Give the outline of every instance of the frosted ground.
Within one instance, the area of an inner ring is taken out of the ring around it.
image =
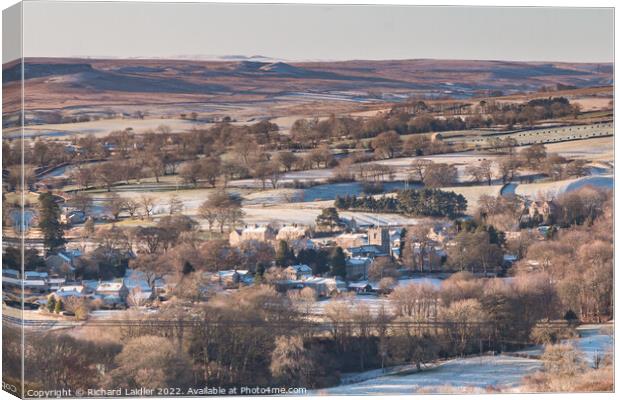
[[[312,200],[303,196],[303,191],[298,189],[280,189],[260,191],[253,191],[246,189],[231,188],[230,192],[236,192],[244,197],[243,209],[245,213],[244,222],[248,224],[264,224],[272,222],[284,224],[294,223],[312,226],[323,208],[334,206],[332,200]],[[184,203],[184,211],[187,215],[198,217],[198,207],[216,190],[208,188],[172,190],[154,193],[148,184],[124,187],[116,191],[122,197],[137,199],[146,194],[156,198],[155,216],[167,214],[170,196],[176,196]],[[535,198],[539,196],[557,195],[566,191],[574,190],[586,185],[609,188],[613,188],[613,175],[598,175],[575,179],[527,184],[512,184],[509,191],[516,194]],[[347,219],[355,218],[358,224],[365,225],[411,225],[419,223],[420,219],[392,213],[353,212],[343,211],[340,215]],[[482,186],[463,186],[442,188],[443,190],[456,192],[463,195],[467,201],[469,213],[474,213],[481,195],[498,196],[502,185]],[[322,186],[321,195],[329,197],[343,194],[338,184]],[[103,206],[110,193],[101,192],[94,195],[95,205]]]
[[[594,365],[595,361],[604,356],[605,352],[613,349],[613,335],[611,330],[612,326],[590,325],[585,325],[578,328],[579,338],[567,340],[567,342],[575,345],[583,354],[585,359],[590,365]],[[516,352],[515,354],[533,356],[540,356],[544,350],[542,346],[534,346],[531,348]]]
[[[597,176],[590,176],[581,178],[558,181],[546,182],[527,184],[522,184],[516,185],[515,193],[518,195],[534,198],[538,196],[547,197],[554,197],[562,193],[577,190],[582,187],[590,185],[595,187],[611,189],[613,188],[613,175],[601,175]]]
[[[360,382],[322,390],[318,393],[332,395],[364,395],[368,394],[377,395],[405,395],[447,386],[458,388],[476,388],[483,389],[488,387],[503,388],[518,386],[523,377],[536,371],[542,366],[540,361],[526,358],[505,356],[483,356],[448,361],[434,368],[407,375],[394,375],[380,376]]]
[[[376,395],[380,394],[389,395],[405,395],[420,392],[442,392],[448,386],[468,392],[484,392],[486,388],[492,388],[509,391],[519,386],[524,377],[540,369],[543,365],[539,360],[505,355],[498,356],[487,356],[456,359],[442,363],[436,367],[415,373],[386,375],[380,369],[347,376],[348,380],[366,379],[363,381],[320,390],[318,394],[339,395]],[[595,354],[603,354],[613,343],[613,337],[605,332],[608,327],[589,325],[579,329],[582,337],[572,340],[592,364]],[[534,348],[530,351],[520,352],[532,355],[538,355],[542,353],[542,348]]]

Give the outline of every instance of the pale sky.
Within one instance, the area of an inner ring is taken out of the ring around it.
[[[613,62],[613,9],[607,8],[526,8],[378,6],[279,5],[174,3],[94,3],[26,1],[24,5],[24,57],[159,57],[172,58],[182,56],[259,55],[288,60],[410,59],[415,58],[512,60],[533,61]]]

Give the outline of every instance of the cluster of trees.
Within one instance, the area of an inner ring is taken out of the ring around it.
[[[521,168],[526,168],[541,172],[545,174],[553,180],[565,179],[569,177],[579,177],[588,175],[588,171],[586,167],[587,163],[583,160],[569,160],[557,154],[547,153],[545,145],[539,144],[535,144],[522,149],[519,153],[519,159],[515,164],[516,169]]]
[[[443,163],[436,163],[431,160],[425,159],[416,159],[411,162],[410,167],[412,171],[409,178],[412,180],[424,183],[425,186],[430,187],[438,187],[454,185],[458,180],[458,171],[454,165]]]
[[[373,137],[384,132],[393,131],[399,134],[421,133],[486,128],[495,125],[507,125],[510,129],[517,124],[530,126],[542,120],[579,114],[580,106],[571,104],[565,97],[556,97],[530,100],[526,103],[511,103],[481,100],[478,104],[464,103],[455,103],[450,106],[445,106],[441,104],[428,104],[424,101],[414,100],[410,103],[396,106],[388,113],[384,113],[365,121],[362,137]],[[452,117],[439,117],[434,114],[441,114],[446,115],[452,113],[457,115]],[[468,115],[464,119],[462,115]]]
[[[449,266],[453,269],[459,271],[479,272],[485,275],[489,273],[494,275],[500,272],[503,265],[503,252],[500,244],[494,243],[492,235],[481,226],[472,231],[463,230],[455,237],[453,245],[447,248]]]
[[[516,124],[531,125],[542,120],[575,115],[580,112],[579,104],[571,104],[566,97],[549,97],[535,99],[522,103],[499,102],[492,100],[481,100],[477,104],[467,103],[454,103],[450,105],[435,104],[431,105],[419,100],[414,100],[407,104],[395,106],[388,115],[392,121],[398,118],[409,126],[414,125],[421,132],[468,129],[486,127],[499,124],[511,127]],[[433,118],[432,113],[441,113],[446,114],[451,112],[458,115],[469,115],[465,120],[459,117],[447,118],[443,122],[438,118]]]
[[[401,232],[401,255],[400,259],[401,267],[414,271],[425,272],[450,271],[467,271],[472,273],[495,276],[503,272],[503,254],[506,241],[503,233],[493,226],[471,220],[456,220],[445,233],[453,237],[449,246],[444,246],[445,251],[437,251],[438,239],[436,223],[422,221],[415,225],[408,227]]]
[[[554,97],[552,98],[546,98],[534,99],[522,104],[513,104],[509,103],[503,104],[495,102],[486,105],[487,112],[492,114],[493,121],[498,124],[504,124],[510,126],[517,124],[527,125],[531,126],[541,120],[565,117],[566,116],[577,115],[580,111],[580,106],[571,104],[566,97]]]
[[[82,188],[97,183],[108,188],[115,183],[132,179],[139,179],[152,176],[158,181],[161,176],[175,174],[182,162],[195,160],[202,155],[218,158],[232,148],[242,162],[222,162],[222,172],[232,175],[245,177],[249,175],[250,155],[259,160],[265,151],[278,149],[282,135],[278,135],[278,125],[265,121],[254,124],[241,126],[224,122],[207,129],[196,129],[183,133],[173,133],[169,127],[163,125],[152,131],[137,135],[131,128],[111,132],[108,136],[98,138],[93,135],[80,136],[72,139],[73,148],[68,148],[65,144],[39,139],[33,141],[11,140],[3,141],[3,168],[22,165],[22,147],[24,151],[24,164],[42,167],[71,163],[79,167],[72,176]],[[204,164],[201,169],[194,166],[185,168],[185,176],[205,174],[209,176],[217,166]],[[291,153],[280,159],[289,169],[297,160],[290,160]],[[106,160],[111,158],[114,162],[107,162],[97,166],[88,165],[85,161],[96,160]],[[35,167],[28,177],[34,177]]]
[[[603,214],[590,224],[577,225],[561,230],[550,240],[533,242],[527,249],[523,258],[515,267],[518,274],[523,275],[538,271],[548,274],[553,282],[558,294],[563,310],[573,312],[581,321],[600,321],[609,318],[613,312],[613,254],[612,201],[605,205]]]
[[[564,343],[546,346],[541,359],[543,363],[543,369],[525,378],[525,390],[531,392],[612,392],[614,387],[613,356],[612,351],[601,354],[594,361],[594,368],[590,367],[583,352],[572,345]]]
[[[525,147],[517,153],[514,149],[514,145],[504,143],[509,140],[493,139],[490,144],[492,151],[502,151],[506,154],[496,162],[489,160],[483,160],[479,163],[467,166],[465,172],[471,179],[475,183],[485,182],[490,185],[495,177],[499,177],[505,183],[512,181],[518,176],[519,171],[538,171],[553,180],[559,180],[585,176],[589,174],[585,160],[571,160],[554,153],[547,153],[546,147],[542,144],[536,144]]]
[[[523,217],[527,210],[525,201],[522,197],[516,196],[501,196],[481,195],[478,201],[478,207],[476,211],[476,218],[484,223],[492,225],[503,231],[517,231],[521,226]]]
[[[395,213],[400,211],[399,206],[399,201],[394,197],[383,196],[379,197],[369,196],[364,196],[358,197],[354,195],[350,196],[348,195],[343,197],[337,196],[334,202],[334,206],[338,209],[343,210],[353,210]]]
[[[314,341],[302,327],[306,325],[295,314],[290,299],[264,286],[258,288],[245,289],[227,296],[217,296],[202,309],[193,310],[193,316],[179,307],[172,306],[163,310],[159,318],[179,320],[179,325],[161,325],[153,317],[140,325],[120,327],[101,335],[100,327],[87,328],[80,340],[64,333],[30,333],[24,352],[28,353],[26,388],[35,382],[49,389],[136,388],[178,388],[184,391],[189,388],[255,386],[274,386],[320,387],[338,383],[335,358],[328,353],[321,341]],[[8,328],[3,330],[3,360],[14,367],[15,378],[19,375],[20,349],[19,330]],[[206,323],[201,325],[183,326],[191,318],[198,318]]]
[[[420,126],[425,123],[420,119],[413,118],[408,113],[380,113],[376,116],[368,118],[354,118],[347,116],[337,117],[333,115],[326,119],[299,119],[292,125],[289,148],[315,148],[325,143],[337,141],[344,148],[361,148],[365,147],[361,139],[374,138],[370,143],[370,147],[378,158],[390,158],[400,154],[411,155],[432,154],[448,150],[452,146],[438,141],[431,141],[427,135],[413,135],[403,141],[400,136],[405,134],[457,129],[463,129],[470,126],[469,122],[464,122],[459,118],[450,118],[446,120],[430,118],[438,129],[421,129]]]
[[[500,348],[506,349],[533,341],[532,334],[540,322],[561,318],[564,314],[557,292],[548,275],[543,273],[520,275],[511,282],[500,279],[478,279],[468,272],[460,272],[453,275],[438,287],[429,284],[402,286],[396,287],[389,297],[395,303],[397,316],[421,322],[437,320],[445,322],[467,321],[472,323],[471,327],[462,328],[453,333],[451,344],[458,351],[475,351],[480,344],[479,340],[501,343]],[[561,337],[555,336],[556,341]]]
[[[152,177],[159,183],[161,176],[178,174],[185,184],[196,187],[201,183],[214,187],[218,184],[225,188],[230,180],[236,179],[253,178],[261,182],[263,190],[268,182],[275,189],[283,173],[296,169],[322,168],[335,165],[331,150],[324,144],[300,156],[290,151],[281,151],[274,154],[267,152],[250,138],[241,139],[229,147],[208,153],[204,158],[199,154],[184,154],[176,147],[162,142],[161,136],[153,136],[152,141],[156,144],[150,144],[146,147],[133,148],[117,147],[111,161],[100,162],[95,164],[77,163],[71,174],[71,179],[81,188],[87,188],[93,185],[104,187],[109,191],[117,184]],[[226,151],[232,152],[228,156],[222,157]]]
[[[354,196],[337,197],[334,202],[335,207],[342,210],[355,210],[377,212],[391,212],[402,213],[407,215],[418,216],[446,217],[454,218],[463,214],[467,207],[467,201],[462,195],[437,189],[408,189],[398,191],[396,197],[380,196],[382,197],[364,196],[360,197]]]
[[[242,203],[242,199],[239,195],[221,190],[210,195],[199,207],[199,215],[207,221],[209,232],[211,232],[214,225],[218,223],[220,233],[224,233],[224,226],[228,225],[231,230],[242,220],[244,213],[241,207]]]
[[[23,164],[39,166],[46,166],[60,164],[71,160],[72,156],[70,153],[66,152],[63,144],[52,141],[48,141],[41,138],[34,140],[13,139],[15,140],[4,139],[2,145],[3,161],[2,159],[3,168],[8,168],[12,166],[21,166],[23,157]]]
[[[21,250],[17,247],[6,246],[2,255],[2,263],[4,267],[10,269],[21,270],[21,263],[22,257]],[[45,260],[36,249],[30,248],[24,248],[24,269],[27,271],[31,271],[46,267],[45,266]]]

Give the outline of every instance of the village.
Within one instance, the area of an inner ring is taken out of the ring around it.
[[[274,258],[250,269],[234,264],[228,269],[201,272],[199,290],[211,293],[257,284],[269,284],[282,293],[291,293],[310,288],[316,299],[336,298],[346,293],[375,297],[388,295],[396,286],[420,282],[430,282],[437,286],[452,274],[464,270],[481,277],[506,277],[511,266],[521,258],[518,252],[503,246],[491,265],[483,270],[479,267],[458,269],[454,263],[448,263],[449,250],[458,245],[455,240],[462,222],[472,219],[467,216],[457,222],[444,219],[423,221],[417,226],[395,225],[379,226],[358,224],[354,218],[340,218],[335,208],[327,208],[312,226],[301,225],[253,224],[231,229],[228,238],[229,250],[238,251],[243,248],[267,246]],[[149,269],[127,267],[123,276],[110,279],[78,279],[76,272],[85,259],[99,250],[92,242],[89,246],[67,247],[40,260],[40,267],[20,273],[17,269],[3,268],[2,274],[6,300],[11,300],[10,292],[23,289],[27,308],[46,310],[67,316],[75,316],[76,305],[88,305],[89,310],[125,310],[129,308],[156,311],[158,305],[172,297],[179,277],[164,273],[155,277]],[[554,201],[532,201],[522,204],[520,223],[533,227],[524,231],[532,240],[544,241],[551,233],[557,234],[557,227],[545,225],[557,217],[558,207]],[[83,226],[94,217],[67,205],[59,219],[68,226]],[[117,257],[125,257],[129,266],[142,249],[138,242]],[[502,241],[520,241],[522,231],[502,232]],[[540,265],[538,260],[527,260],[528,268],[535,269]],[[412,227],[416,234],[406,234]],[[79,319],[87,319],[87,315],[81,314]]]

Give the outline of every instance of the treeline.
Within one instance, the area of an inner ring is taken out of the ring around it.
[[[467,201],[462,195],[437,189],[407,189],[398,191],[397,190],[396,197],[380,196],[382,197],[364,196],[360,197],[354,196],[336,197],[334,204],[337,209],[346,210],[400,213],[413,216],[421,216],[444,217],[454,218],[460,216],[466,211],[467,205]]]
[[[465,103],[452,106],[455,114],[467,115],[467,118],[455,117],[440,118],[433,116],[433,113],[445,113],[444,107],[429,105],[422,101],[396,106],[384,117],[385,123],[384,130],[393,130],[401,134],[412,133],[437,132],[455,130],[463,130],[489,127],[495,125],[507,125],[509,129],[518,124],[530,126],[539,121],[547,119],[564,117],[578,114],[580,110],[579,106],[570,104],[569,100],[563,97],[552,97],[543,99],[534,99],[524,103],[512,103],[481,100],[478,104]],[[375,126],[381,126],[377,122]]]

